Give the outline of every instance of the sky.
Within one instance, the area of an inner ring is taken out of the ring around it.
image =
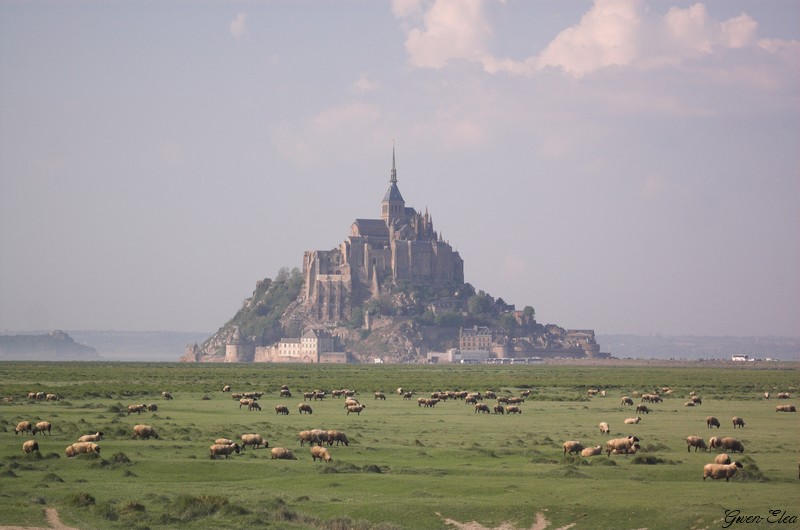
[[[0,6],[0,332],[62,329],[215,331],[236,313],[261,278],[273,278],[282,267],[302,267],[303,251],[338,247],[356,218],[379,218],[395,147],[398,185],[408,206],[431,212],[436,230],[461,254],[468,283],[519,308],[533,305],[539,322],[609,334],[800,336],[800,5],[797,1],[526,0],[72,1],[1,1]]]

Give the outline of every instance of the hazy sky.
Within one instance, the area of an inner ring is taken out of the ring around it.
[[[378,218],[389,175],[393,139],[396,145],[398,184],[408,206],[431,211],[436,229],[462,254],[467,282],[520,308],[532,304],[541,322],[605,333],[725,335],[800,335],[800,9],[798,1],[515,0],[275,1],[136,2],[0,0],[0,331],[79,329],[214,331],[235,313],[260,278],[273,277],[282,266],[301,267],[304,250],[333,248],[346,238],[354,218]]]

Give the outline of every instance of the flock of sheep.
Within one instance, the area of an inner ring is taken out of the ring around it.
[[[742,441],[730,436],[723,437],[711,436],[707,445],[703,437],[691,435],[685,439],[688,451],[694,448],[696,452],[701,449],[708,451],[716,449],[731,452],[744,453],[745,449]],[[732,462],[727,453],[722,453],[716,456],[715,461],[704,465],[703,480],[707,478],[729,480],[743,465],[739,462]],[[606,442],[605,451],[608,456],[615,454],[635,454],[640,447],[638,437],[630,435],[624,438],[611,439]],[[603,451],[601,445],[586,447],[580,442],[575,440],[567,440],[562,445],[564,454],[579,454],[583,457],[600,455]],[[642,403],[636,406],[636,412],[648,414],[652,411],[643,402],[660,403],[664,400],[658,393],[671,394],[672,390],[668,387],[662,387],[659,392],[640,394]],[[685,406],[697,406],[702,404],[702,398],[692,391]],[[720,428],[719,419],[709,415],[706,419],[707,429]],[[735,416],[731,418],[732,428],[745,428],[745,421],[740,416]],[[775,412],[796,412],[795,405],[778,405]],[[634,406],[633,398],[624,395],[621,399],[620,406]],[[608,422],[600,422],[598,426],[602,435],[611,431]],[[623,419],[625,425],[638,424],[641,420],[641,416]],[[791,397],[788,392],[778,393],[778,399],[787,399]],[[591,389],[588,392],[589,397],[599,395],[599,390]],[[767,391],[763,396],[768,400],[771,396]]]
[[[418,407],[432,408],[441,401],[462,400],[468,405],[473,405],[475,413],[522,414],[520,406],[530,394],[530,390],[523,390],[519,397],[498,396],[493,392],[438,391],[417,399]],[[726,452],[717,455],[714,462],[703,465],[703,478],[730,480],[743,465],[739,462],[732,462],[727,453],[744,453],[745,449],[742,441],[730,436],[711,436],[707,444],[702,436],[686,436],[687,451],[700,451],[721,450]],[[583,457],[602,455],[632,455],[640,449],[639,436],[629,435],[625,437],[610,439],[603,445],[586,446],[578,440],[568,440],[562,443],[563,454],[579,454]],[[313,461],[332,462],[328,447],[350,444],[344,431],[313,429],[298,432],[298,437],[301,448],[307,444]],[[239,441],[223,437],[217,438],[209,448],[210,459],[244,452],[248,446],[254,449],[270,447],[268,441],[258,433],[241,434]],[[72,457],[80,454],[101,453],[99,443],[103,438],[103,432],[81,435],[78,440],[65,448],[66,457]],[[51,435],[52,425],[50,421],[20,421],[15,428],[15,434]],[[671,388],[663,387],[654,393],[632,394],[642,400],[636,407],[637,414],[648,414],[653,411],[645,403],[655,404],[663,401],[662,395],[672,394]],[[355,397],[357,391],[342,389],[330,392],[334,398],[344,397],[345,412],[359,414],[367,407]],[[246,405],[249,411],[262,410],[257,400],[263,396],[263,392],[231,393],[241,408]],[[303,393],[303,402],[298,404],[299,414],[313,414],[313,409],[306,401],[324,400],[328,394],[321,390]],[[152,425],[137,424],[132,429],[133,438],[141,439],[160,438]],[[274,447],[270,449],[271,459],[298,460],[292,451],[283,447]],[[127,414],[157,411],[159,406],[152,404],[132,404],[127,407]],[[58,395],[41,392],[30,392],[27,399],[35,401],[58,401]],[[39,451],[37,439],[28,439],[23,444],[24,454]],[[709,415],[706,419],[707,429],[720,429],[720,419]],[[702,398],[691,392],[685,406],[697,406],[702,404]],[[733,429],[743,429],[746,424],[743,418],[735,416],[730,419]],[[414,392],[398,388],[395,392],[405,400],[413,400]],[[778,405],[775,412],[796,412],[795,405]],[[276,415],[289,415],[288,406],[280,404],[275,406]],[[619,403],[623,407],[634,406],[633,398],[624,395]],[[609,422],[600,422],[598,426],[601,434],[610,434]],[[638,424],[643,418],[636,416],[622,420],[625,425]],[[589,397],[606,396],[605,390],[589,389]],[[292,397],[291,392],[284,384],[279,394],[283,399]],[[386,395],[382,392],[374,392],[374,400],[386,400]],[[778,399],[790,399],[788,391],[777,394]],[[162,392],[162,399],[173,400],[171,392]],[[491,409],[484,399],[494,399],[496,403]],[[224,385],[222,392],[231,392],[231,385]],[[770,399],[768,391],[763,397]]]

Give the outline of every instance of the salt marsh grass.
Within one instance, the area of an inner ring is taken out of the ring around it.
[[[474,521],[486,527],[532,528],[543,516],[550,527],[599,528],[721,528],[726,509],[766,517],[772,509],[784,509],[794,516],[798,491],[797,414],[775,412],[776,399],[764,400],[763,391],[797,391],[797,369],[549,366],[403,366],[195,365],[160,363],[21,363],[0,363],[0,395],[16,398],[0,406],[0,520],[5,524],[45,526],[43,507],[56,507],[66,525],[82,528],[161,528],[418,529],[453,528],[445,520]],[[703,464],[713,461],[713,452],[687,452],[685,437],[737,436],[745,444],[744,467],[730,482],[702,480]],[[444,401],[431,408],[418,407],[415,398],[440,390],[489,391],[509,396],[531,389],[519,415],[478,414],[462,401]],[[299,460],[271,460],[269,449],[248,450],[227,459],[210,460],[208,447],[218,437],[236,438],[250,432],[261,433],[272,447],[289,447]],[[585,446],[604,445],[606,440],[631,434],[641,438],[639,454],[583,458],[563,455],[562,441],[579,439]],[[313,462],[308,447],[300,447],[297,432],[317,428],[345,430],[351,444],[329,447],[333,462]],[[297,414],[303,391],[354,388],[366,409],[359,415],[345,413],[343,398],[310,402],[314,414]],[[666,385],[674,390],[636,425],[622,425],[635,411],[620,405],[620,396],[653,391]],[[32,436],[14,435],[14,426],[21,420],[52,421],[52,435],[37,435],[39,454],[23,455],[21,444]],[[101,454],[66,458],[63,449],[84,434],[105,432]],[[261,411],[250,412],[220,390],[227,383],[234,392],[262,391]],[[139,423],[151,424],[159,433],[159,439],[133,440],[132,426]],[[58,402],[32,402],[25,397],[34,389],[59,394]],[[127,415],[128,403],[157,403],[158,411]],[[704,398],[701,406],[683,406],[692,390]],[[710,432],[704,419],[710,414],[720,418],[721,427]],[[399,387],[416,392],[414,401],[404,400],[394,392]],[[746,428],[733,430],[730,417],[744,417]],[[294,397],[279,399],[279,387],[288,384]],[[588,388],[604,389],[608,397],[587,397]],[[276,403],[289,406],[288,416],[274,414]],[[599,421],[610,423],[609,435],[599,433]],[[373,400],[373,391],[385,391],[387,400]],[[164,389],[173,392],[173,401],[160,398]],[[766,521],[747,528],[772,528]]]

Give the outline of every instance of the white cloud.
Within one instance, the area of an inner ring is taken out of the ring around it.
[[[422,0],[392,0],[391,5],[392,14],[400,19],[421,13],[422,9]]]
[[[238,40],[244,37],[247,31],[246,22],[246,13],[238,13],[235,19],[229,23],[229,27],[231,34]]]
[[[650,69],[679,65],[731,49],[757,48],[770,53],[793,53],[790,41],[757,40],[758,23],[746,13],[723,21],[713,19],[704,4],[697,3],[684,8],[672,7],[663,15],[653,12],[644,0],[596,0],[578,23],[561,31],[540,53],[521,60],[498,57],[489,52],[488,43],[494,32],[486,12],[489,3],[484,0],[393,0],[392,11],[402,21],[407,35],[405,46],[411,65],[422,68],[442,69],[452,60],[465,60],[480,64],[486,72],[492,74],[533,75],[545,69],[557,68],[577,78],[611,67]]]
[[[492,30],[484,18],[481,0],[436,0],[423,15],[422,28],[414,27],[408,33],[405,45],[411,64],[418,67],[438,69],[444,67],[448,61],[455,59],[480,60],[485,54],[485,40]]]
[[[618,65],[622,66],[629,65],[638,55],[639,33],[645,6],[638,0],[596,0],[594,6],[582,18],[578,24],[563,31],[542,51],[536,62],[538,68],[559,67],[571,74],[578,77],[603,67]]]
[[[378,88],[378,84],[370,80],[367,74],[360,74],[359,78],[353,83],[352,87],[353,91],[359,94],[364,94],[375,90]]]

